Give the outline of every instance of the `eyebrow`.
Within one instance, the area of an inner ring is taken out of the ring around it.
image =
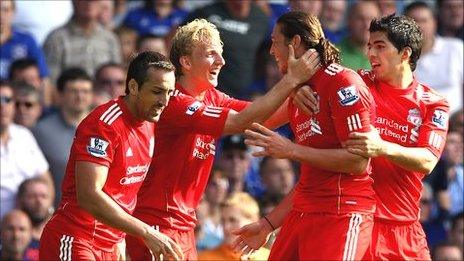
[[[384,44],[387,43],[383,40],[377,40],[376,42],[375,40],[373,44],[379,44],[380,43]]]

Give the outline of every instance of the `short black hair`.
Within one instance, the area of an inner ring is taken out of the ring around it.
[[[385,32],[389,41],[393,44],[398,51],[399,52],[406,47],[410,47],[412,51],[409,62],[412,71],[414,71],[417,65],[417,62],[420,57],[421,52],[423,43],[423,37],[420,29],[413,19],[403,15],[399,16],[394,14],[380,18],[376,18],[371,21],[369,31],[370,33],[377,32]]]
[[[22,58],[24,59],[19,59],[14,61],[10,66],[9,71],[9,80],[11,81],[15,80],[13,78],[16,72],[19,71],[23,70],[30,67],[36,67],[38,70],[39,68],[38,64],[36,60],[31,58]]]
[[[85,70],[79,67],[73,67],[64,70],[59,77],[57,81],[57,88],[59,92],[63,92],[65,87],[66,83],[70,81],[80,80],[84,80],[92,82],[92,78],[89,75]]]
[[[163,55],[157,52],[151,51],[147,51],[139,54],[130,62],[128,69],[126,80],[126,89],[125,93],[129,95],[129,84],[130,80],[134,79],[138,85],[139,90],[143,84],[147,81],[147,73],[149,68],[160,69],[170,72],[175,70],[174,65]]]

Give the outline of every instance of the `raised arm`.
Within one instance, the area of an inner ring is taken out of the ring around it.
[[[102,190],[107,179],[108,171],[108,167],[91,162],[81,161],[77,161],[75,169],[75,176],[78,204],[100,221],[108,225],[127,233],[141,238],[152,252],[156,255],[162,254],[166,257],[171,257],[176,260],[183,260],[183,255],[181,249],[173,240],[151,227],[147,224],[133,217],[122,209],[116,202]]]
[[[263,122],[271,116],[284,102],[292,91],[300,84],[306,81],[320,68],[319,59],[316,52],[311,49],[307,51],[299,58],[295,60],[293,47],[289,44],[288,71],[278,83],[268,92],[263,96],[261,96],[239,113],[231,110],[225,124],[224,134],[233,134],[242,132],[253,122]]]

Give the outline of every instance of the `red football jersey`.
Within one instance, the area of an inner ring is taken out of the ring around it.
[[[360,69],[359,73],[371,91],[377,106],[376,110],[377,114],[374,124],[379,132],[382,139],[391,142],[407,147],[419,147],[428,148],[438,159],[444,149],[448,124],[449,106],[445,99],[432,89],[419,83],[414,79],[413,83],[406,89],[402,90],[376,80],[372,72]],[[391,162],[384,157],[377,157],[372,160],[374,187],[376,193],[377,205],[376,218],[398,221],[416,221],[419,217],[419,202],[422,189],[422,180],[425,174],[404,169]]]
[[[175,93],[166,109],[163,113],[157,126],[156,135],[155,154],[146,179],[138,194],[138,202],[133,215],[152,225],[157,225],[187,231],[195,227],[196,223],[195,210],[204,191],[210,174],[215,154],[215,141],[222,134],[229,110],[242,111],[249,103],[234,99],[215,89],[210,89],[206,93],[203,101],[199,101],[189,95],[181,86],[177,84]]]
[[[375,114],[373,100],[367,88],[361,78],[353,71],[336,64],[332,64],[327,67],[319,70],[310,80],[308,84],[317,95],[320,109],[315,115],[309,116],[302,112],[290,102],[289,107],[290,124],[294,134],[296,143],[314,148],[325,149],[334,149],[341,148],[343,142],[347,140],[350,132],[364,132],[368,131]],[[355,211],[358,212],[373,213],[375,206],[374,192],[372,186],[373,181],[369,175],[370,166],[363,175],[351,175],[346,173],[334,172],[317,168],[305,163],[301,163],[301,170],[300,179],[296,187],[294,197],[294,209],[301,212],[324,212],[341,214]]]
[[[62,186],[62,197],[60,206],[47,226],[52,229],[58,230],[70,236],[75,236],[89,240],[98,247],[110,251],[116,243],[123,239],[124,233],[100,222],[85,210],[78,206],[76,194],[75,177],[75,165],[77,161],[92,162],[109,167],[107,179],[103,191],[128,213],[132,213],[135,207],[137,193],[147,173],[153,152],[154,144],[154,124],[146,121],[138,121],[130,112],[123,100],[119,98],[98,107],[89,114],[78,126],[73,143]]]

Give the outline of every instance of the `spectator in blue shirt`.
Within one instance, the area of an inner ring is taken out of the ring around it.
[[[139,35],[151,34],[155,35],[166,36],[175,28],[182,23],[188,12],[184,10],[175,7],[173,0],[146,0],[144,7],[133,10],[129,12],[124,20],[123,24],[137,31]]]
[[[31,35],[27,33],[16,30],[12,27],[12,23],[14,15],[15,7],[14,2],[10,0],[1,1],[0,30],[0,78],[4,80],[8,79],[9,73],[9,68],[12,62],[18,59],[25,58],[31,58],[37,61],[40,71],[40,75],[43,79],[48,76],[48,70],[43,52]]]

